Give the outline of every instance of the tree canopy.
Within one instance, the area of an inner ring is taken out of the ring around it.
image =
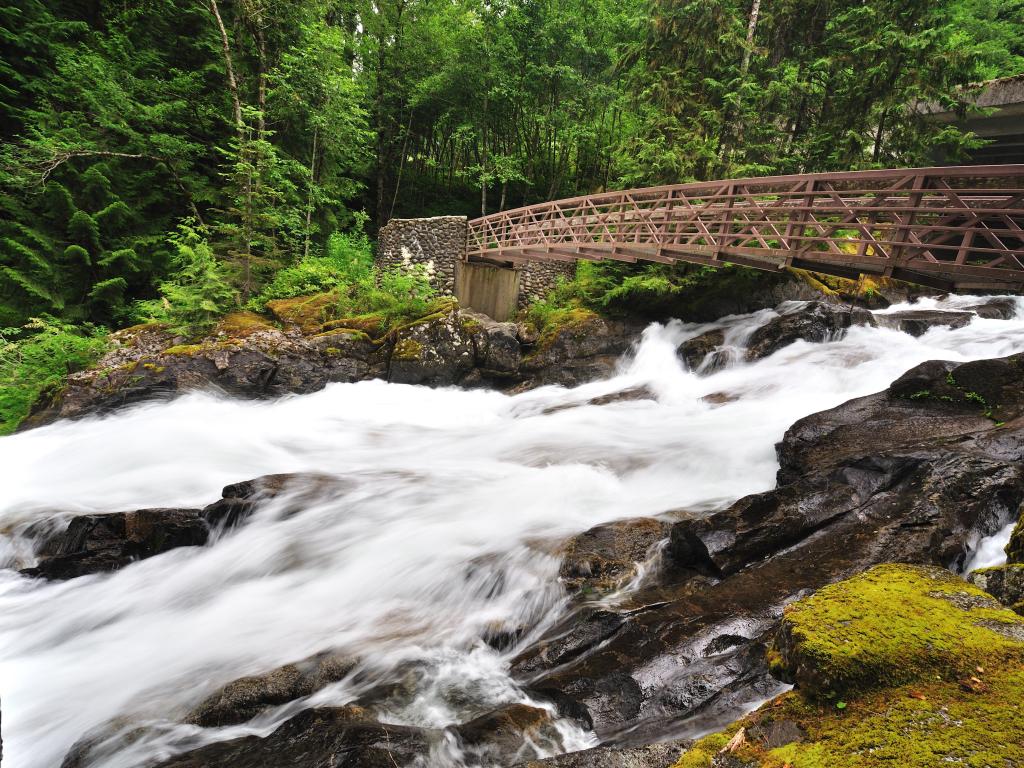
[[[730,176],[927,163],[938,149],[951,156],[977,141],[951,127],[929,124],[912,106],[922,101],[965,104],[972,82],[1024,72],[1024,0],[289,0],[147,0],[129,4],[102,0],[10,0],[0,3],[0,326],[18,326],[39,315],[112,327],[140,319],[174,277],[215,266],[182,262],[181,231],[202,242],[186,252],[212,258],[233,302],[246,303],[282,269],[323,253],[331,233],[373,231],[392,216],[490,212],[535,201],[610,188]]]

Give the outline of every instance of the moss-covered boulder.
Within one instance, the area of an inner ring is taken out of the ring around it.
[[[719,768],[745,766],[765,768],[865,768],[884,765],[919,768],[943,765],[1006,766],[1024,765],[1024,664],[1024,619],[999,605],[979,589],[940,569],[886,564],[824,589],[786,608],[775,664],[795,678],[797,687],[724,731],[701,739],[676,762],[673,768]]]
[[[389,363],[388,380],[394,383],[444,385],[451,385],[460,382],[476,364],[476,354],[472,336],[464,327],[454,302],[449,302],[430,315],[400,327],[393,332],[394,342]]]
[[[1024,620],[1008,612],[988,594],[943,569],[891,564],[877,566],[854,578],[820,589],[815,595],[786,607],[775,645],[785,672],[809,697],[833,697],[928,677],[956,678],[969,675],[976,666],[995,660],[1024,659]]]

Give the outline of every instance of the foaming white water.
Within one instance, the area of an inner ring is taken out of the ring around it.
[[[680,508],[711,509],[774,485],[774,444],[797,418],[882,389],[913,365],[929,359],[965,360],[1001,356],[1024,350],[1024,303],[1017,320],[976,320],[961,329],[935,328],[917,339],[891,329],[855,327],[840,341],[821,344],[796,343],[763,360],[700,377],[682,369],[674,353],[680,341],[717,326],[736,344],[774,312],[728,318],[716,324],[652,326],[616,378],[569,390],[551,386],[513,397],[492,392],[430,389],[373,382],[331,386],[319,393],[269,402],[234,401],[202,393],[133,408],[107,418],[67,422],[0,439],[0,528],[12,535],[33,522],[61,515],[163,506],[199,506],[217,499],[222,485],[268,473],[314,470],[344,479],[340,494],[288,516],[281,505],[264,508],[248,524],[205,547],[176,550],[110,574],[51,584],[30,581],[9,570],[0,572],[0,681],[6,758],[17,768],[51,768],[81,735],[117,717],[164,725],[162,732],[96,764],[108,768],[138,766],[186,732],[204,740],[271,728],[285,713],[222,733],[173,724],[218,685],[330,648],[354,655],[371,674],[414,661],[420,671],[415,696],[389,703],[385,714],[393,722],[439,727],[475,716],[497,705],[527,699],[506,675],[508,658],[479,641],[490,627],[535,627],[555,619],[563,603],[549,543],[604,521]],[[657,398],[588,406],[594,396],[645,385]],[[361,692],[348,680],[317,695],[316,702],[342,704]],[[566,726],[563,749],[585,746],[589,736]],[[3,551],[13,560],[20,549],[9,534]],[[441,766],[460,759],[441,750],[433,761]]]

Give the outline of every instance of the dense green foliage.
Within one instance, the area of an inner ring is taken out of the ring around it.
[[[65,322],[115,327],[153,316],[196,330],[224,310],[296,291],[358,282],[337,273],[330,237],[345,232],[373,232],[392,215],[489,212],[534,201],[613,187],[723,176],[923,163],[940,151],[952,158],[974,139],[922,119],[916,104],[966,102],[972,81],[1024,72],[1024,0],[375,0],[149,0],[143,3],[0,0],[0,326],[19,326],[46,313]],[[643,271],[604,268],[599,305],[613,307],[632,296],[678,294],[680,276],[654,266]],[[416,293],[396,274],[373,279],[375,289]]]
[[[58,387],[69,373],[85,368],[99,358],[106,346],[103,333],[89,327],[75,327],[57,322],[50,318],[35,318],[23,329],[0,329],[0,435],[10,433],[29,412],[32,405],[42,392]]]

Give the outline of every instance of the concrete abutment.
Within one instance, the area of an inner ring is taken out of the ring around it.
[[[508,320],[533,300],[542,297],[555,287],[559,278],[571,279],[575,271],[575,262],[530,262],[521,266],[510,267],[466,261],[468,228],[468,219],[460,215],[412,219],[392,219],[380,230],[376,262],[381,269],[410,269],[420,264],[427,272],[432,285],[440,294],[457,297],[461,306],[482,312],[499,321]]]

